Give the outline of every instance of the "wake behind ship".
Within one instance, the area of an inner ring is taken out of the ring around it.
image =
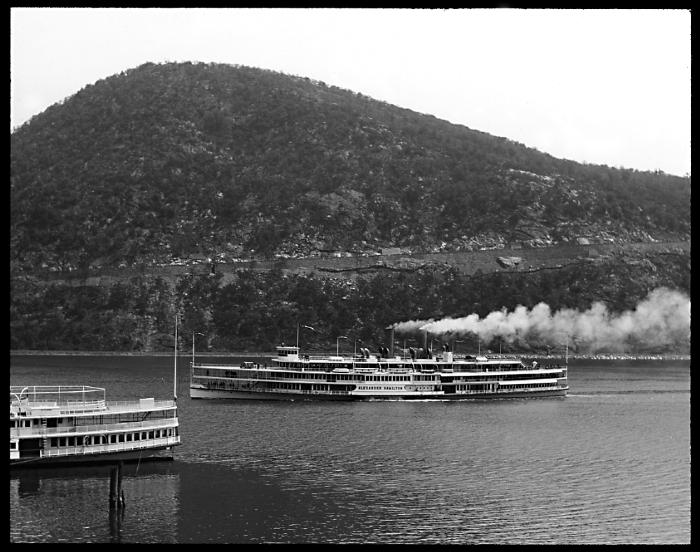
[[[395,400],[426,399],[449,400],[565,396],[568,389],[566,366],[539,366],[535,361],[528,367],[520,359],[489,358],[482,356],[467,356],[456,358],[447,348],[440,356],[424,358],[411,354],[410,358],[390,357],[387,351],[371,355],[366,348],[358,356],[300,355],[298,346],[279,346],[270,363],[243,362],[235,365],[192,363],[190,390],[190,397],[194,399],[270,399],[274,400],[307,399],[338,400]]]

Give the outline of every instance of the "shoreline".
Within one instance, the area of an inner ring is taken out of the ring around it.
[[[10,356],[116,356],[133,357],[137,356],[150,357],[173,357],[172,352],[158,351],[151,352],[131,351],[55,351],[33,350],[10,350]],[[613,353],[573,354],[569,353],[568,358],[574,360],[691,360],[691,354],[661,353],[641,353],[637,354],[629,353]],[[197,352],[196,357],[241,357],[254,358],[274,356],[275,352]],[[490,354],[486,355],[491,358],[515,358],[541,360],[563,359],[563,355],[552,355],[532,353],[514,354]],[[191,357],[190,353],[186,351],[181,351],[179,357]]]
[[[68,351],[58,350],[54,351],[36,350],[10,350],[10,356],[118,356],[173,357],[173,352],[159,351],[146,352],[140,351]],[[275,352],[263,352],[259,353],[243,352],[202,352],[196,351],[196,357],[250,357],[273,356]],[[186,357],[191,358],[191,351],[179,351],[178,357]]]

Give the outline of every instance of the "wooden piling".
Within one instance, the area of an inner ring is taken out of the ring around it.
[[[110,483],[109,500],[109,504],[110,510],[115,509],[117,505],[118,498],[117,491],[117,472],[119,468],[115,467],[110,469]]]
[[[117,504],[118,508],[124,507],[124,494],[122,488],[123,461],[119,461],[117,468],[117,491],[116,495],[117,497]]]

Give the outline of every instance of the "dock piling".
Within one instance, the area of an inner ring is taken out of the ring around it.
[[[124,493],[122,487],[123,463],[124,462],[120,461],[117,467],[117,492],[118,508],[123,507],[124,503]]]
[[[121,460],[115,467],[110,468],[110,481],[109,504],[110,510],[123,508],[125,505],[125,501],[124,492],[122,488],[122,482],[123,462]]]
[[[117,505],[118,496],[117,493],[117,467],[110,468],[110,483],[109,500],[109,504],[110,510],[115,509]]]

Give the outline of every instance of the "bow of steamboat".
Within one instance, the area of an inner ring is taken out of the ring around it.
[[[345,356],[322,356],[300,355],[298,346],[279,346],[270,363],[248,362],[232,365],[193,362],[191,368],[190,397],[200,399],[313,399],[336,400],[427,399],[447,400],[565,396],[568,389],[566,366],[557,365],[541,366],[534,362],[528,366],[518,359],[475,357],[456,357],[447,350],[440,356],[428,358],[405,358],[370,354],[365,350],[361,355]]]

